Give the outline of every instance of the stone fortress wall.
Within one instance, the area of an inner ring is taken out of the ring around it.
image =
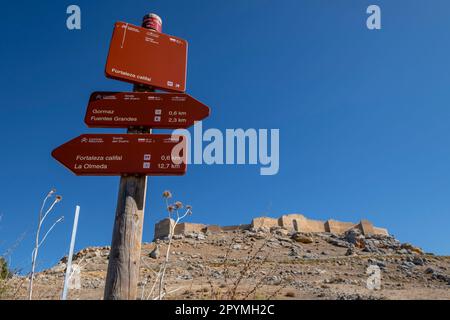
[[[231,226],[227,226],[209,225],[193,223],[181,223],[176,226],[174,234],[183,234],[195,232],[208,232],[215,233],[224,231],[243,230],[247,230],[251,228],[267,228],[282,227],[290,231],[295,232],[313,233],[326,232],[337,234],[342,234],[351,229],[356,228],[360,230],[364,235],[370,234],[389,235],[388,230],[384,228],[375,227],[369,220],[362,220],[358,223],[346,222],[342,222],[334,220],[320,221],[322,220],[312,220],[307,218],[301,214],[287,214],[279,218],[261,217],[254,218],[250,224]],[[162,239],[168,236],[171,228],[175,224],[174,220],[167,218],[158,222],[155,226],[154,239]]]

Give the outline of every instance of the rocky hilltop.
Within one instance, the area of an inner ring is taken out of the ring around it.
[[[450,257],[436,256],[408,243],[400,243],[395,237],[384,232],[380,234],[365,232],[356,225],[342,233],[326,232],[300,232],[277,224],[269,227],[263,225],[229,230],[203,228],[199,231],[178,232],[173,237],[166,274],[167,284],[167,299],[450,299]],[[74,262],[77,267],[77,278],[70,291],[70,299],[102,299],[109,252],[109,247],[90,247],[82,250],[75,255]],[[164,237],[143,245],[141,264],[141,280],[139,284],[139,293],[141,300],[153,297],[152,289],[156,273],[163,262],[169,239]],[[36,299],[59,299],[67,258],[63,258],[57,265],[36,275]],[[10,283],[9,298],[20,299],[26,296],[27,278],[16,277]],[[378,290],[370,286],[374,268],[379,270],[380,280]]]

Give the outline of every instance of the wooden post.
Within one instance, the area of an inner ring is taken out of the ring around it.
[[[147,176],[121,176],[113,232],[107,273],[104,294],[104,300],[135,300],[137,296],[137,286],[139,279],[142,238],[144,214],[146,198],[147,180]],[[143,26],[156,31],[161,32],[161,19],[155,15],[151,14],[144,17]],[[127,130],[129,134],[151,133],[151,128],[131,128]],[[139,92],[155,92],[152,87],[140,85],[135,85],[132,91]]]

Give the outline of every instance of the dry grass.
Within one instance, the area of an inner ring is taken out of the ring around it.
[[[261,272],[271,260],[272,251],[264,252],[273,236],[269,233],[263,243],[256,247],[252,242],[247,258],[243,261],[231,261],[233,257],[233,246],[237,244],[238,234],[234,235],[226,251],[223,261],[219,263],[212,263],[209,265],[222,270],[222,275],[224,276],[223,283],[215,284],[211,277],[210,273],[207,272],[203,274],[206,278],[210,288],[209,293],[209,299],[229,300],[238,300],[259,299],[263,296],[266,299],[271,299],[280,293],[289,283],[281,281],[276,287],[274,292],[268,297],[265,288],[268,280],[277,273],[278,263],[273,263],[272,267],[264,274]]]

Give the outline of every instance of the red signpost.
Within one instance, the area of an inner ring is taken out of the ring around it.
[[[122,22],[116,22],[110,46],[105,72],[108,77],[137,84],[142,84],[165,90],[179,92],[185,92],[186,88],[187,56],[188,43],[182,39],[130,24]]]
[[[98,175],[125,175],[129,174],[148,175],[183,175],[186,171],[186,141],[185,136],[164,134],[141,134],[137,135],[127,134],[84,134],[64,144],[53,151],[52,156],[75,174],[87,176]]]
[[[105,72],[108,77],[136,84],[133,93],[108,92],[94,92],[91,96],[85,118],[86,124],[90,127],[105,127],[128,128],[128,134],[90,134],[82,135],[53,150],[52,156],[76,175],[121,175],[104,295],[104,300],[117,299],[136,299],[140,269],[142,234],[148,175],[183,175],[186,171],[186,137],[179,135],[159,135],[151,134],[151,128],[187,128],[208,116],[210,112],[208,107],[190,96],[182,93],[186,90],[187,41],[176,37],[162,34],[162,19],[154,14],[149,14],[144,17],[143,28],[122,22],[116,23],[111,41]],[[155,88],[178,93],[153,93]]]
[[[200,121],[209,116],[210,110],[207,106],[186,94],[166,93],[136,92],[125,93],[107,92],[94,92],[90,98],[85,118],[85,123],[90,127],[115,127],[119,128],[140,127],[163,128],[167,129],[182,128],[187,128],[193,125],[195,121]]]

